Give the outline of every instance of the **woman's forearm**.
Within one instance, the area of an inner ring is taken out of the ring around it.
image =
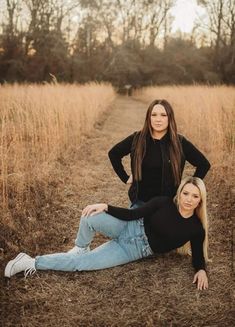
[[[107,213],[119,219],[124,220],[134,220],[145,217],[149,216],[154,213],[158,209],[163,206],[165,206],[168,201],[172,201],[170,198],[166,197],[155,197],[146,203],[142,206],[138,208],[132,209],[127,209],[125,208],[108,205],[108,208]]]

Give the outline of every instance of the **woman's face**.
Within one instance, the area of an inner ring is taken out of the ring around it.
[[[153,133],[154,134],[163,134],[163,135],[167,132],[168,126],[168,117],[167,113],[165,109],[161,104],[158,104],[154,106],[152,111],[151,114],[151,125]]]
[[[201,197],[200,192],[197,186],[196,186],[191,183],[187,183],[183,188],[180,194],[179,201],[179,205],[180,209],[185,211],[192,212],[194,211],[199,204],[201,200]]]

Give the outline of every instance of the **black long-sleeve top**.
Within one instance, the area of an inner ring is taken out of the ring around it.
[[[192,256],[192,263],[195,270],[205,269],[205,262],[203,252],[203,244],[205,236],[205,232],[201,222],[195,213],[191,217],[187,218],[182,217],[172,199],[167,197],[155,197],[139,208],[133,209],[127,209],[108,205],[108,209],[107,212],[111,215],[122,220],[135,220],[144,217],[144,225],[145,231],[150,247],[154,253],[165,253],[180,247],[189,241],[191,242]]]
[[[174,197],[178,185],[175,185],[170,161],[169,154],[169,136],[167,132],[161,140],[154,140],[149,135],[146,145],[146,153],[142,163],[142,180],[137,182],[136,183],[138,190],[136,196],[138,199],[145,202],[156,196],[167,196]],[[204,178],[210,168],[210,163],[202,153],[189,141],[183,136],[178,136],[182,146],[182,160],[181,165],[183,170],[185,161],[187,161],[196,168],[194,174],[195,177]],[[132,160],[134,150],[133,143],[134,139],[139,133],[135,132],[122,141],[115,145],[109,152],[109,157],[114,170],[121,180],[126,183],[129,177],[122,164],[122,158],[130,153]],[[133,164],[131,166],[133,170]]]
[[[161,152],[160,140],[155,140],[151,139],[147,148],[145,156],[142,162],[142,180],[138,184],[138,198],[145,202],[154,197],[161,195],[162,172],[163,162]]]

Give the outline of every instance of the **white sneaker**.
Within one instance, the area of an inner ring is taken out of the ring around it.
[[[32,274],[36,271],[35,266],[35,259],[24,253],[19,253],[16,258],[8,262],[5,269],[4,276],[9,278],[18,273],[24,271],[25,273],[24,272],[25,277]]]
[[[72,254],[76,254],[78,255],[86,253],[90,251],[90,247],[89,246],[87,247],[81,248],[83,247],[74,246],[72,249],[67,252],[68,253]]]

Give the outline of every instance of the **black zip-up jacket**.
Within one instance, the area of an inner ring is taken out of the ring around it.
[[[135,132],[127,137],[122,141],[118,143],[110,150],[108,154],[112,165],[116,173],[123,182],[126,183],[129,177],[124,168],[122,162],[122,158],[130,153],[131,163],[131,170],[133,176],[133,165],[134,147],[136,139],[141,132]],[[178,187],[175,183],[170,160],[169,151],[169,134],[167,133],[159,140],[160,144],[162,164],[161,179],[160,193],[154,196],[166,196],[173,197],[176,193]],[[193,176],[203,179],[207,173],[210,168],[210,163],[202,153],[189,141],[182,135],[178,135],[180,141],[182,146],[181,171],[181,176],[185,165],[185,161],[187,161],[196,168]],[[130,187],[128,194],[130,199],[132,203],[138,199],[138,190],[139,182],[134,180]],[[150,133],[146,140],[146,147],[150,146],[151,138]]]

